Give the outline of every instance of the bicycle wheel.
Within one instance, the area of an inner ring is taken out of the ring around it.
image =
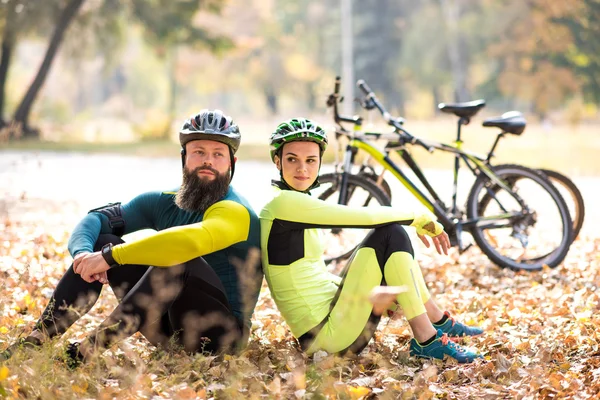
[[[567,205],[558,191],[544,175],[538,171],[518,165],[500,165],[492,168],[498,178],[507,185],[503,187],[493,182],[486,175],[481,174],[474,183],[467,199],[467,217],[475,223],[468,227],[475,241],[484,253],[497,265],[515,270],[539,270],[545,265],[556,267],[565,257],[571,244],[572,224]]]
[[[585,215],[585,207],[582,195],[580,191],[572,180],[566,176],[556,171],[544,169],[540,169],[550,180],[559,191],[567,204],[573,223],[573,240],[576,239],[582,227]]]
[[[332,264],[333,270],[339,262],[349,258],[354,250],[367,234],[370,229],[361,229],[353,228],[341,229],[338,228],[334,229],[323,229],[324,241],[326,250],[325,255],[325,264]],[[376,206],[389,206],[391,203],[385,192],[368,178],[362,176],[352,175],[348,175],[348,190],[347,201],[345,205],[361,207]],[[330,173],[319,176],[320,186],[312,192],[321,200],[338,203],[342,174],[340,173]]]
[[[390,200],[391,202],[392,196],[391,189],[388,183],[385,179],[382,179],[381,183],[377,185],[377,181],[379,177],[379,176],[373,172],[367,171],[362,171],[358,173],[359,176],[363,176],[365,177],[378,186],[382,189]]]

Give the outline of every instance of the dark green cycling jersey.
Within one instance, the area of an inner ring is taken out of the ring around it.
[[[390,207],[379,207],[357,208],[328,203],[314,198],[307,194],[274,188],[275,196],[262,210],[260,214],[263,268],[271,293],[278,308],[295,337],[299,337],[322,322],[329,313],[340,282],[340,278],[328,272],[322,257],[325,249],[322,241],[320,228],[346,227],[373,228],[393,223],[416,226],[419,234],[422,230],[422,225],[436,220],[427,214],[417,215]],[[441,232],[441,226],[435,222],[437,232]]]
[[[245,323],[249,328],[251,314],[257,301],[262,279],[262,269],[258,265],[258,273],[249,275],[249,280],[241,279],[236,268],[243,267],[251,248],[259,249],[259,220],[248,202],[230,187],[225,197],[211,206],[203,213],[196,213],[183,210],[175,204],[176,191],[166,192],[149,192],[136,197],[128,203],[122,205],[122,213],[125,224],[124,235],[144,229],[152,229],[158,232],[148,237],[128,243],[118,245],[113,247],[113,255],[118,264],[134,264],[167,267],[183,263],[201,256],[215,271],[223,284],[234,315]],[[99,212],[91,212],[76,227],[69,241],[69,251],[73,257],[81,252],[92,252],[99,235],[112,232],[106,216]],[[247,299],[244,306],[242,299]]]

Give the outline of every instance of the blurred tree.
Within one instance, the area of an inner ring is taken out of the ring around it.
[[[199,27],[195,18],[202,7],[210,12],[219,12],[222,2],[211,1],[181,0],[174,2],[167,0],[144,1],[140,0],[119,1],[115,0],[91,1],[81,14],[75,30],[79,35],[72,40],[76,42],[89,41],[92,36],[97,46],[109,60],[112,53],[124,39],[123,25],[130,25],[131,21],[143,27],[143,31],[150,44],[165,61],[169,73],[171,86],[169,103],[169,116],[174,116],[177,84],[175,73],[177,67],[176,50],[178,46],[201,46],[214,52],[231,47],[231,41],[225,37],[213,34],[206,29]],[[55,20],[47,51],[36,75],[15,112],[12,122],[21,125],[24,137],[37,137],[40,133],[29,125],[29,115],[36,98],[46,78],[67,30],[84,4],[86,0],[31,0],[30,5],[38,1],[48,7],[53,6],[55,10],[60,10]],[[15,24],[5,23],[4,29],[10,35],[3,35],[3,57],[0,63],[0,78],[6,78],[11,51],[15,43]],[[19,4],[24,0],[8,0],[14,7],[4,7],[1,16],[7,16],[23,7]],[[35,12],[22,13],[28,24],[32,24],[37,15],[48,17],[35,8]],[[85,46],[72,46],[79,52],[84,53],[90,49]],[[123,74],[117,74],[114,78],[124,79]],[[166,131],[170,124],[166,124]]]
[[[182,46],[191,47],[197,49],[206,49],[214,53],[222,52],[233,47],[231,39],[200,26],[195,19],[200,9],[204,9],[211,13],[220,13],[223,3],[209,0],[202,1],[194,0],[180,0],[175,2],[170,0],[157,0],[150,2],[146,0],[132,0],[132,13],[134,17],[144,28],[144,33],[150,43],[156,50],[158,55],[166,61],[169,85],[168,113],[169,119],[166,124],[163,136],[169,136],[171,124],[175,117],[179,84],[176,72],[178,68],[178,48]]]
[[[305,93],[302,97],[309,111],[313,111],[318,107],[322,107],[324,103],[317,104],[317,91],[322,79],[326,79],[331,75],[326,73],[327,69],[332,67],[333,59],[326,54],[334,50],[340,52],[339,45],[332,49],[326,46],[333,41],[327,40],[339,31],[339,25],[332,23],[336,17],[327,12],[328,9],[335,9],[339,4],[339,0],[326,0],[319,2],[304,0],[295,1],[287,0],[280,0],[277,5],[278,9],[278,22],[287,38],[286,56],[283,63],[286,79],[286,89],[291,92],[297,97],[297,93]]]
[[[39,130],[29,127],[29,115],[34,101],[43,85],[59,47],[63,40],[64,35],[71,22],[81,7],[85,0],[69,0],[64,6],[55,23],[54,31],[52,33],[44,58],[36,75],[16,110],[12,122],[21,127],[23,133],[23,137],[39,137]]]
[[[8,74],[11,64],[13,52],[17,43],[18,38],[33,34],[40,35],[47,34],[51,30],[51,25],[48,21],[48,16],[55,13],[58,5],[56,1],[31,0],[27,1],[23,0],[5,0],[0,3],[0,25],[2,32],[2,40],[0,50],[0,128],[6,124],[4,117],[4,111],[6,99],[6,85]]]
[[[600,105],[600,0],[581,0],[570,2],[561,6],[551,19],[558,24],[566,27],[571,35],[572,41],[564,52],[559,52],[555,55],[559,66],[566,67],[574,71],[582,83],[581,87],[586,100]]]
[[[461,102],[470,100],[470,94],[467,86],[468,80],[470,55],[467,43],[468,39],[467,35],[461,28],[461,20],[469,9],[469,0],[439,0],[441,7],[445,29],[444,36],[446,39],[446,49],[450,63],[454,87],[454,101]]]
[[[279,0],[262,13],[259,34],[261,38],[246,56],[250,66],[249,72],[263,94],[269,112],[274,115],[279,112],[280,95],[288,94],[311,111],[317,107],[317,86],[326,75],[325,66],[330,59],[327,54],[326,37],[331,34],[331,25],[327,23],[330,19],[327,10],[332,0],[317,2],[306,0]]]
[[[517,0],[498,0],[504,10],[512,15],[512,19],[506,20],[496,39],[488,48],[488,53],[497,60],[497,85],[502,95],[516,98],[529,102],[534,112],[541,118],[545,117],[550,110],[563,104],[565,100],[580,89],[580,82],[576,70],[568,66],[568,57],[579,52],[572,35],[564,22],[573,23],[574,10],[580,9],[585,0],[574,0],[567,2],[558,2],[550,0],[531,0],[524,2]]]
[[[399,64],[406,68],[406,79],[419,86],[419,88],[431,92],[433,101],[433,109],[437,111],[437,105],[444,100],[442,96],[442,88],[452,83],[452,76],[450,66],[449,53],[447,49],[447,37],[443,23],[423,23],[423,21],[439,21],[443,20],[441,9],[437,0],[421,1],[419,7],[413,10],[409,17],[404,36],[405,43],[402,49]]]
[[[355,77],[366,81],[374,91],[381,94],[389,109],[404,113],[405,91],[404,79],[406,69],[398,63],[401,57],[401,50],[404,43],[403,38],[407,15],[419,4],[405,0],[365,0],[353,2],[353,9]]]
[[[5,97],[5,85],[12,55],[15,43],[15,38],[17,10],[17,6],[16,1],[9,0],[7,3],[3,3],[3,7],[1,8],[4,27],[3,27],[1,48],[0,63],[0,128],[4,126],[5,122],[3,116]]]
[[[59,47],[63,39],[65,32],[85,0],[69,0],[64,6],[56,22],[54,30],[50,38],[49,44],[43,60],[37,73],[21,102],[17,108],[13,117],[13,122],[21,127],[24,137],[39,137],[39,131],[28,126],[28,120],[31,108],[46,78]]]

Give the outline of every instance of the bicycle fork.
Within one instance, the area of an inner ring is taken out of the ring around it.
[[[338,202],[338,204],[347,204],[348,192],[348,176],[351,172],[352,164],[353,166],[355,156],[358,150],[354,147],[347,145],[344,158],[344,162],[341,173],[340,192]]]

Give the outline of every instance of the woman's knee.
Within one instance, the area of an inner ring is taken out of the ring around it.
[[[402,251],[414,255],[414,250],[409,236],[403,226],[397,223],[392,223],[374,229],[366,241],[366,245],[376,248],[382,246],[386,248],[386,253],[390,254],[397,251]]]

